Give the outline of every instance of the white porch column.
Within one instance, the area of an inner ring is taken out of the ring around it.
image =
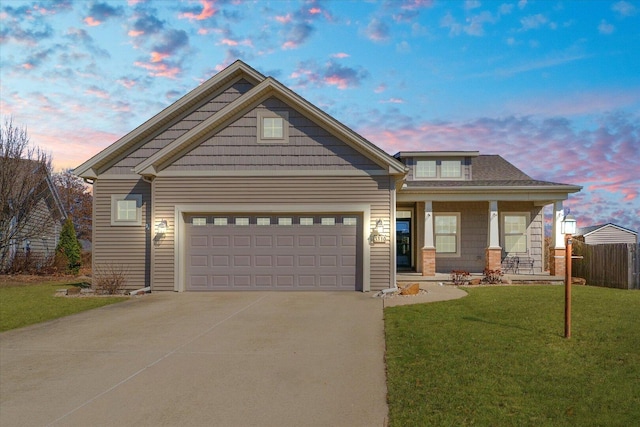
[[[435,248],[434,241],[434,231],[433,212],[432,201],[425,201],[424,214],[424,248]]]
[[[552,248],[559,249],[565,249],[565,241],[564,236],[562,233],[561,224],[564,217],[563,201],[555,201],[553,207],[553,213],[552,236]]]
[[[553,217],[551,251],[553,258],[550,262],[550,274],[554,276],[559,276],[561,277],[565,275],[566,260],[565,259],[565,241],[562,232],[561,224],[564,217],[563,202],[561,201],[555,201],[553,207]]]
[[[489,218],[488,249],[501,249],[499,241],[499,224],[498,201],[489,201]]]
[[[421,251],[422,255],[422,276],[435,276],[436,272],[436,251],[434,241],[434,229],[433,210],[432,201],[425,201],[424,210],[424,246]]]

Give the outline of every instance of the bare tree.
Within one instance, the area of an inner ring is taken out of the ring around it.
[[[48,225],[47,221],[42,220],[43,210],[43,203],[50,203],[51,189],[47,187],[51,182],[48,178],[51,167],[51,156],[39,148],[31,146],[26,127],[16,126],[11,118],[5,118],[0,131],[0,271],[9,267],[13,258],[13,249],[27,239],[35,237],[40,237]]]
[[[92,195],[87,186],[82,179],[72,174],[71,169],[66,169],[61,172],[53,174],[52,178],[57,190],[59,196],[66,212],[72,219],[74,227],[76,231],[78,239],[82,239],[91,240],[92,222]]]

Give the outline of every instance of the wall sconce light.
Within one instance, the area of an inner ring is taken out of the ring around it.
[[[371,242],[374,243],[382,243],[386,242],[386,235],[382,233],[384,232],[384,227],[382,219],[377,219],[374,227],[371,234]]]
[[[162,235],[166,234],[168,227],[167,221],[164,219],[163,219],[155,225],[155,230],[156,234]]]

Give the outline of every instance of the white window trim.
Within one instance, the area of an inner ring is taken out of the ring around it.
[[[112,194],[111,197],[111,226],[142,226],[142,194]],[[119,220],[117,216],[118,212],[117,205],[119,201],[123,201],[127,200],[136,200],[136,220]]]
[[[500,243],[505,253],[506,254],[521,255],[525,255],[529,253],[531,243],[530,218],[530,212],[501,212],[500,231]],[[507,251],[506,241],[505,224],[505,216],[525,216],[526,226],[525,234],[526,240],[526,252],[511,252]]]
[[[259,110],[257,114],[257,142],[264,144],[285,144],[289,142],[289,116],[288,111]],[[283,118],[283,138],[268,138],[263,136],[263,118]]]
[[[436,246],[435,244],[437,235],[435,225],[435,218],[439,216],[456,216],[456,253],[438,253],[436,249],[436,258],[457,258],[461,257],[461,213],[457,212],[434,212],[434,226],[433,235],[434,247]]]

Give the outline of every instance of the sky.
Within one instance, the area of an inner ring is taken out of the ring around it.
[[[77,167],[237,59],[274,78],[388,152],[428,150],[467,150],[500,155],[536,179],[584,186],[564,204],[578,220],[578,227],[611,222],[640,232],[640,2],[627,0],[601,1],[506,0],[282,1],[206,0],[32,1],[0,0],[0,105],[2,117],[26,127],[32,142],[52,154],[55,170]]]

